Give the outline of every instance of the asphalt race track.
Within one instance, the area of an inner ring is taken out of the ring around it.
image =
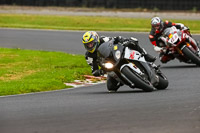
[[[105,84],[100,84],[93,86],[68,89],[58,91],[14,96],[10,96],[0,97],[0,133],[200,133],[200,68],[190,64],[181,63],[175,60],[166,64],[162,64],[161,69],[169,79],[169,86],[166,90],[147,93],[143,92],[138,89],[131,89],[125,86],[121,87],[117,93],[108,93]],[[0,47],[16,48],[42,50],[55,51],[61,51],[76,54],[84,54],[84,49],[81,45],[81,38],[84,31],[52,31],[30,30],[0,29]],[[129,37],[133,36],[139,39],[140,45],[146,49],[150,53],[156,56],[158,54],[153,51],[153,48],[148,39],[148,33],[114,32],[99,32],[100,35],[111,36],[116,36],[121,35],[125,37]],[[195,39],[200,40],[200,35],[194,35]],[[160,64],[158,59],[155,64]]]

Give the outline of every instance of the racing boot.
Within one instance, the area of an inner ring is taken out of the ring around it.
[[[154,62],[156,59],[157,58],[153,56],[147,53],[147,54],[144,55],[146,61],[150,62]]]
[[[151,62],[155,62],[156,59],[157,58],[147,53],[144,49],[140,48],[139,52],[141,52],[144,57],[146,61]]]

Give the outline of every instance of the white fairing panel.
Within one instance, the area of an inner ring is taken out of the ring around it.
[[[125,53],[124,58],[131,60],[135,60],[143,62],[146,62],[144,56],[141,55],[138,51],[132,50],[127,47],[125,49]]]
[[[134,64],[130,63],[129,64],[125,64],[121,66],[120,71],[126,66],[127,66],[136,72],[141,75],[144,73],[142,72],[141,71],[138,67],[134,67]]]
[[[172,44],[174,44],[178,41],[179,37],[177,33],[175,33],[169,40],[168,42]]]

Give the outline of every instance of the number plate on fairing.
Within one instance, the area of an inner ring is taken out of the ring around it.
[[[167,42],[174,44],[178,41],[179,37],[177,33],[173,34],[174,35],[170,34],[169,39],[169,41]]]

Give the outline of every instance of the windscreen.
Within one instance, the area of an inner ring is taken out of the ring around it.
[[[167,37],[171,34],[177,33],[178,31],[176,27],[175,26],[171,26],[173,27],[167,28],[165,29],[163,33],[165,37],[166,35]]]
[[[110,53],[111,55],[111,50],[112,44],[109,40],[109,42],[102,43],[98,48],[98,53],[101,57],[105,58],[109,57]]]

